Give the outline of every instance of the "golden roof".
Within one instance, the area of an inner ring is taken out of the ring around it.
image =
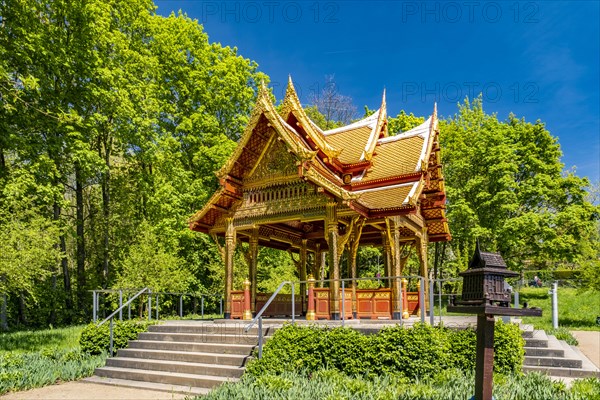
[[[222,188],[214,194],[204,208],[194,215],[189,222],[192,229],[208,232],[219,219],[231,214],[242,200],[245,190],[253,190],[294,181],[303,180],[310,182],[332,198],[338,199],[366,217],[397,215],[418,212],[431,229],[430,240],[449,240],[449,234],[445,217],[445,194],[440,162],[436,107],[431,117],[422,124],[408,131],[389,136],[387,129],[387,110],[384,90],[381,106],[375,113],[344,127],[324,131],[308,118],[300,103],[290,78],[284,101],[278,113],[275,109],[265,86],[261,86],[253,113],[235,151],[217,174],[221,180]],[[265,170],[264,164],[258,177],[253,174],[275,139],[284,143],[282,157],[269,156],[285,173],[278,182],[277,175]],[[261,183],[263,177],[270,180]]]

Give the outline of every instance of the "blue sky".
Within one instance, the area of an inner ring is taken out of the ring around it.
[[[181,10],[204,25],[211,41],[238,48],[240,54],[257,62],[261,71],[269,75],[277,100],[282,98],[289,73],[303,102],[309,103],[311,93],[322,88],[326,75],[333,75],[341,93],[352,97],[360,113],[365,105],[374,110],[379,106],[383,87],[387,92],[388,114],[395,115],[402,109],[420,115],[429,115],[437,100],[439,113],[445,116],[457,113],[456,104],[466,96],[473,97],[483,93],[485,110],[489,113],[496,112],[502,120],[511,112],[529,121],[542,120],[554,136],[558,136],[564,154],[563,162],[567,168],[576,167],[577,174],[598,182],[600,176],[600,1],[435,1],[376,1],[368,2],[342,1],[156,1],[160,15]]]

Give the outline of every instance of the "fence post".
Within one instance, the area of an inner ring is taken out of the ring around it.
[[[221,295],[219,305],[220,315],[223,315],[223,298]]]
[[[438,297],[439,315],[439,322],[441,325],[442,321],[442,286],[441,281],[438,280]]]
[[[156,297],[156,319],[158,322],[159,318],[159,295],[157,292]]]
[[[202,294],[201,297],[201,319],[204,319],[204,298]]]
[[[295,283],[291,282],[291,296],[292,314],[292,325],[296,324],[295,323],[295,291],[294,284]]]
[[[119,314],[119,320],[121,321],[123,320],[122,315],[122,308],[121,308],[123,304],[123,296],[122,289],[120,289],[119,292],[119,309],[120,307]]]
[[[148,320],[150,321],[152,317],[151,316],[151,311],[152,293],[150,289],[149,288],[148,295]]]
[[[434,327],[434,290],[435,280],[431,278],[429,286],[429,296],[430,316],[430,325]]]
[[[112,357],[113,353],[113,319],[115,318],[111,318],[110,321],[110,331],[109,350],[109,357]]]
[[[96,323],[97,319],[97,314],[96,301],[97,303],[96,296],[96,291],[94,290],[92,291],[93,297],[93,322]]]
[[[342,299],[341,309],[342,315],[342,327],[344,327],[345,323],[345,284],[344,280],[341,281]]]
[[[179,310],[180,317],[182,318],[183,314],[183,295],[180,295]]]
[[[425,277],[420,277],[419,280],[419,307],[420,311],[421,323],[425,324],[425,312],[426,314],[425,305],[424,291],[425,283]]]
[[[558,281],[553,282],[553,288],[551,292],[552,294],[552,319],[553,327],[554,329],[558,329],[558,297],[557,295]]]
[[[519,307],[519,293],[520,292],[516,291],[514,293],[514,307],[517,308]]]
[[[128,319],[131,320],[131,303],[129,303],[128,306]],[[131,297],[129,293],[127,296],[127,300],[129,301],[130,297]]]

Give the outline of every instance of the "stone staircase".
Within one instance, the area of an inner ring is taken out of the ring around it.
[[[225,382],[235,381],[240,378],[258,342],[258,331],[255,326],[247,333],[243,332],[244,323],[233,324],[203,323],[183,321],[172,321],[163,324],[150,326],[148,332],[140,333],[138,340],[130,341],[128,349],[120,349],[115,357],[107,359],[106,366],[95,369],[95,376],[85,379],[90,382],[191,394],[206,394],[212,388]],[[273,328],[262,328],[266,337],[272,333]]]
[[[587,377],[592,376],[600,377],[600,371],[593,363],[574,346],[570,345],[563,340],[558,340],[554,335],[547,335],[545,331],[541,330],[535,330],[530,326],[522,325],[525,342],[525,358],[523,368],[523,372],[541,372],[558,379]]]
[[[160,325],[151,325],[148,332],[140,333],[137,340],[130,341],[128,349],[120,349],[115,357],[107,359],[106,366],[96,369],[95,376],[84,379],[89,382],[190,394],[206,394],[214,387],[225,382],[236,381],[240,378],[258,343],[258,331],[255,326],[247,333],[243,332],[244,321],[167,321]],[[521,325],[523,336],[526,342],[523,372],[539,371],[557,379],[567,380],[581,377],[594,376],[600,377],[599,369],[574,346],[527,325]],[[388,324],[377,321],[347,321],[348,326],[368,334],[376,332]],[[266,338],[274,333],[275,329],[285,322],[273,320],[262,330]],[[318,321],[323,326],[338,326],[340,321]],[[298,324],[313,324],[314,322],[298,320]]]

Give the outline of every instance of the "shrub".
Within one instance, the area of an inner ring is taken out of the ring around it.
[[[286,372],[278,375],[266,373],[258,376],[246,375],[238,382],[224,384],[213,390],[208,395],[196,400],[248,400],[259,399],[280,400],[289,399],[302,400],[325,399],[386,399],[409,400],[451,400],[472,398],[474,391],[474,373],[449,369],[418,381],[414,382],[396,375],[388,375],[367,377],[363,375],[351,377],[336,370],[324,369],[310,374],[306,372]],[[535,373],[524,375],[495,375],[494,396],[498,399],[525,400],[598,400],[600,391],[600,380],[596,378],[589,378],[579,381],[575,381],[569,390],[562,382],[554,382],[545,375]]]
[[[246,372],[251,375],[270,374],[280,374],[286,371],[301,371],[312,373],[326,368],[341,371],[348,375],[367,375],[373,377],[382,374],[391,374],[407,377],[413,380],[434,375],[446,369],[457,368],[469,372],[475,368],[475,355],[476,335],[473,330],[454,330],[417,323],[413,328],[392,327],[386,328],[373,335],[364,335],[355,330],[347,328],[326,329],[314,326],[303,327],[287,325],[277,331],[265,345],[262,360],[255,359],[248,366]],[[518,326],[497,322],[495,334],[495,371],[502,373],[513,373],[521,370],[524,354],[524,343]]]
[[[104,364],[106,353],[95,355],[84,353],[77,349],[45,349],[41,351],[28,353],[7,352],[0,354],[0,395],[9,391],[23,390],[53,384],[59,381],[66,381],[75,380],[92,375],[95,368]]]
[[[82,351],[92,354],[99,354],[109,351],[110,341],[110,323],[108,322],[99,327],[93,323],[86,326],[82,332],[79,341]],[[140,332],[146,332],[149,325],[156,324],[156,321],[114,321],[113,330],[113,350],[127,347],[129,340],[135,340]]]

